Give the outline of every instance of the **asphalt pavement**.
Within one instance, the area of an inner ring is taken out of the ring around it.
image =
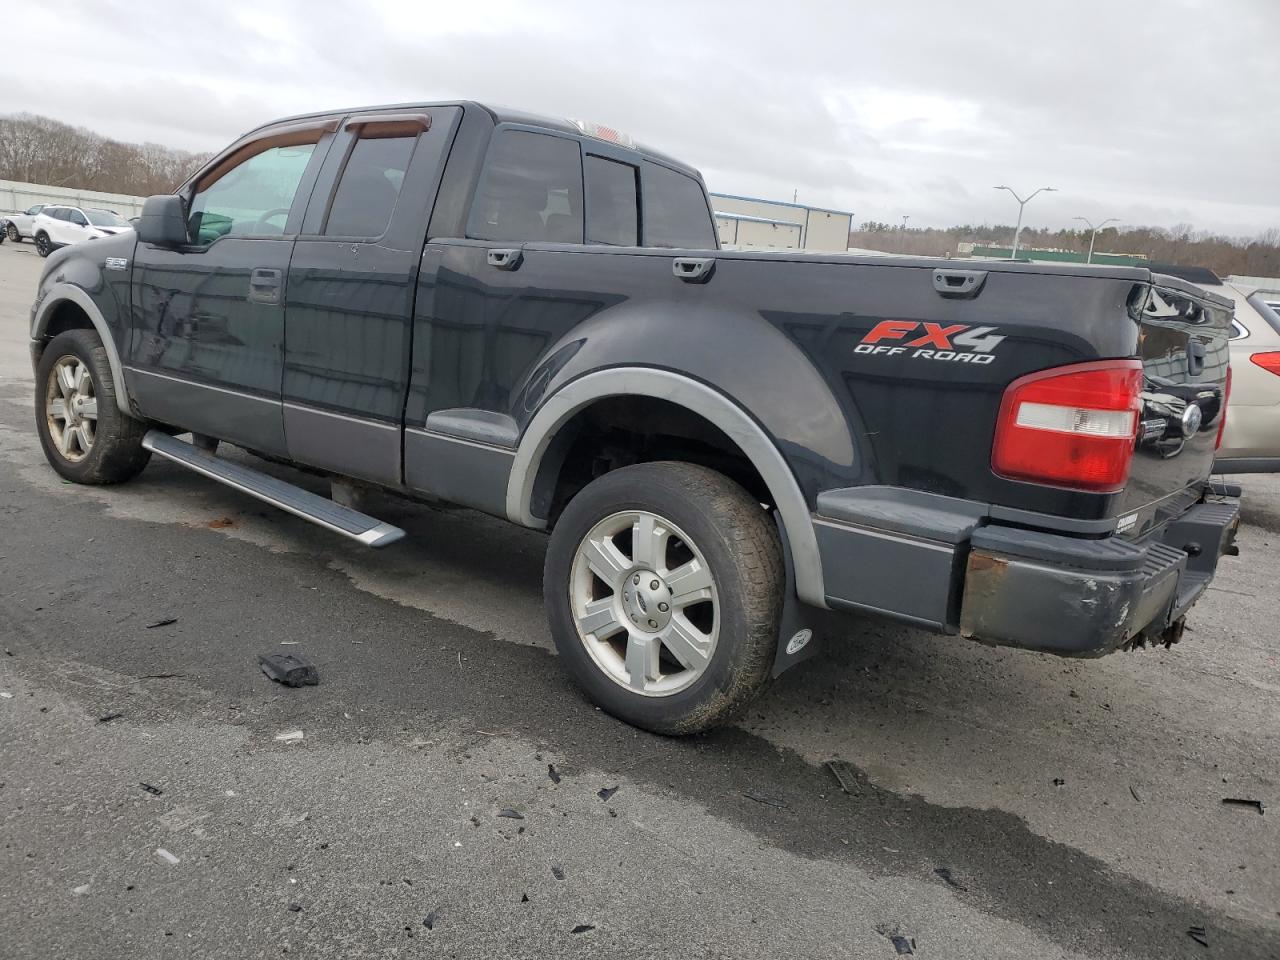
[[[593,709],[559,671],[540,606],[544,536],[469,512],[382,499],[375,512],[409,531],[404,542],[375,553],[159,460],[120,488],[66,485],[46,466],[34,431],[26,320],[41,262],[29,245],[0,244],[0,882],[0,956],[79,958],[228,957],[893,957],[902,949],[924,958],[1280,957],[1280,642],[1275,625],[1280,565],[1280,478],[1249,475],[1240,558],[1227,558],[1177,646],[1080,662],[985,646],[857,617],[815,658],[783,676],[736,726],[680,741],[640,733]],[[259,654],[301,652],[319,664],[319,686],[283,689],[259,672]],[[846,794],[823,763],[847,760],[856,784]],[[322,492],[324,483],[272,466],[271,471]],[[1222,803],[1224,798],[1262,799],[1268,810]]]

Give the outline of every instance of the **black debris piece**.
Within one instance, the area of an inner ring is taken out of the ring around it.
[[[158,673],[156,674],[144,675],[138,678],[141,679],[164,679],[183,678],[186,674],[176,673]]]
[[[1136,802],[1142,802],[1142,798],[1134,787],[1131,784],[1128,789]]]
[[[615,818],[619,815],[613,807],[608,808],[608,813],[610,817]]]
[[[956,880],[950,868],[946,867],[935,868],[934,873],[950,886],[961,891],[967,890],[967,887]]]
[[[1199,925],[1193,925],[1188,928],[1187,935],[1203,947],[1209,947],[1206,927]]]
[[[529,899],[527,893],[523,893],[521,899],[520,903],[528,903]]]
[[[144,782],[140,782],[139,785],[143,790],[150,794],[158,796],[163,794],[163,790],[150,784]]]
[[[608,802],[613,795],[618,791],[619,787],[617,786],[603,788],[598,791],[597,795],[603,802]]]
[[[274,654],[259,656],[258,661],[263,673],[274,681],[290,687],[300,687],[306,685],[317,685],[319,681],[318,671],[314,665],[305,658],[289,653],[274,653]]]
[[[572,929],[571,934],[580,934],[588,932],[595,929],[595,926],[590,924],[579,924]]]
[[[753,791],[744,791],[743,794],[747,798],[759,803],[779,808],[787,808],[787,803],[783,800],[779,798],[757,793]]]
[[[433,930],[437,917],[436,911],[432,911],[426,915],[422,922],[424,927],[428,930]]]
[[[294,913],[301,912],[303,908],[298,904],[294,903],[289,905],[288,910]]]
[[[560,783],[562,778],[559,772],[555,768],[554,764],[548,764],[548,775],[552,782],[556,784]]]
[[[98,718],[97,723],[104,724],[120,718],[124,715],[122,712],[112,712]]]
[[[551,868],[551,872],[555,880],[560,881],[565,880],[565,874],[563,869],[558,865],[553,865]]]
[[[504,808],[498,812],[497,816],[499,817],[520,820],[524,820],[524,815],[521,813],[511,808]]]
[[[857,770],[850,762],[843,760],[830,760],[825,764],[834,776],[843,792],[847,794],[860,794],[857,776]]]
[[[168,626],[177,623],[179,618],[166,618],[146,625],[146,629],[153,629]]]
[[[1060,787],[1065,785],[1065,780],[1059,777],[1055,777],[1052,781],[1053,785]]]
[[[1254,809],[1261,815],[1265,815],[1265,804],[1262,800],[1241,798],[1223,798],[1222,803],[1226,805],[1241,806],[1250,807]]]
[[[899,935],[894,935],[889,938],[895,949],[897,955],[910,955],[914,953],[913,947],[911,941],[904,937]]]

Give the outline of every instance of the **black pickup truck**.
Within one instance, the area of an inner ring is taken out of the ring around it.
[[[402,105],[292,117],[251,131],[212,160],[171,196],[150,197],[134,232],[68,247],[49,256],[30,318],[39,435],[53,469],[75,483],[119,483],[139,473],[154,453],[376,548],[404,534],[357,509],[367,488],[472,507],[550,533],[545,570],[546,610],[562,660],[594,702],[637,725],[669,734],[700,730],[732,716],[776,674],[811,653],[835,611],[863,611],[982,641],[1081,657],[1173,639],[1235,539],[1239,492],[1208,480],[1228,401],[1230,302],[1142,268],[721,251],[700,173],[611,129],[460,102]],[[331,499],[216,454],[220,441],[332,479]]]

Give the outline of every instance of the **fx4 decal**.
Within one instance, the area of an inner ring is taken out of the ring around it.
[[[884,320],[875,325],[854,349],[857,354],[894,356],[905,355],[909,358],[981,364],[989,364],[995,361],[994,350],[1006,337],[994,333],[995,327],[960,324],[944,324],[903,320]],[[885,343],[881,341],[893,341],[898,343]]]

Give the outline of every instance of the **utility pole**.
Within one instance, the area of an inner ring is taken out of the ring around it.
[[[1118,222],[1118,218],[1109,218],[1094,226],[1088,219],[1078,216],[1072,219],[1085,222],[1091,231],[1089,247],[1086,263],[1091,263],[1097,233],[1110,222]]]
[[[1017,194],[1012,188],[1000,184],[993,189],[1008,191],[1019,203],[1019,214],[1010,259],[1016,259],[1018,250],[1020,233],[1022,225],[1023,213],[1026,204],[1040,192],[1055,192],[1057,188],[1047,187],[1041,187],[1034,191],[1024,199]]]

